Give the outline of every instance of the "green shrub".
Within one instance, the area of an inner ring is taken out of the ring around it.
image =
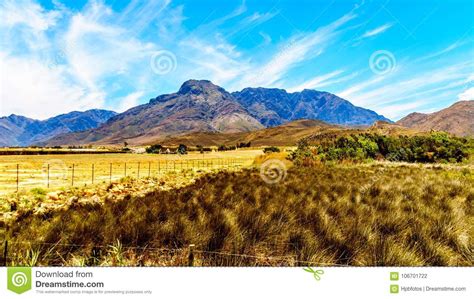
[[[146,152],[149,153],[160,153],[163,148],[162,145],[158,144],[154,144],[156,145],[152,145],[146,148]]]
[[[433,132],[428,135],[422,136],[388,136],[377,134],[366,133],[335,137],[329,140],[322,141],[312,146],[300,142],[297,149],[292,157],[297,160],[303,156],[308,157],[315,154],[319,159],[326,161],[333,160],[353,160],[360,161],[370,159],[383,159],[391,161],[419,162],[424,163],[447,162],[461,162],[469,156],[473,151],[473,144],[472,139],[449,136],[447,133],[437,132]]]
[[[264,148],[263,152],[265,153],[280,152],[280,149],[279,148],[274,146],[272,146]]]

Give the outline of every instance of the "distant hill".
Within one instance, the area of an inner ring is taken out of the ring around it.
[[[146,144],[156,140],[163,140],[182,135],[208,133],[237,133],[254,131],[268,127],[276,126],[290,121],[304,118],[321,120],[331,124],[352,125],[369,125],[378,120],[391,121],[370,110],[354,106],[349,102],[329,93],[310,90],[305,90],[299,93],[287,93],[284,89],[247,88],[239,92],[230,93],[209,81],[205,80],[189,80],[184,83],[177,93],[161,95],[151,100],[146,104],[135,107],[112,118],[100,127],[83,132],[67,134],[55,137],[44,144],[51,145],[86,144],[120,144],[124,142],[131,144]]]
[[[105,110],[94,109],[83,112],[76,111],[60,115],[44,120],[37,120],[13,114],[7,117],[0,117],[0,146],[26,146],[43,142],[58,135],[66,133],[82,131],[95,128],[117,114],[116,112]]]
[[[435,130],[448,132],[460,136],[474,136],[474,101],[459,101],[449,107],[434,113],[426,114],[413,112],[395,123],[408,128],[410,128],[425,131]]]
[[[185,144],[191,146],[195,146],[199,145],[206,146],[233,145],[243,142],[246,143],[251,142],[251,146],[289,146],[296,145],[301,138],[306,137],[326,129],[333,128],[338,128],[337,126],[328,124],[317,120],[298,120],[278,126],[250,132],[232,133],[222,133],[202,132],[166,138],[146,142],[143,144],[151,144],[174,145]]]

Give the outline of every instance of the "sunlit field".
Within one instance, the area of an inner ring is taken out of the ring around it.
[[[209,173],[184,186],[165,190],[158,189],[138,195],[110,196],[119,185],[109,184],[101,196],[89,201],[65,200],[59,208],[44,209],[19,208],[10,214],[11,220],[2,224],[9,244],[8,263],[14,265],[77,265],[184,266],[292,266],[311,265],[358,266],[473,266],[474,214],[474,172],[471,165],[432,165],[384,162],[358,164],[344,163],[289,168],[286,177],[273,185],[263,181],[258,167],[243,170]],[[38,194],[39,202],[47,196]],[[135,182],[126,181],[131,187]]]
[[[18,186],[19,191],[25,191],[36,188],[54,189],[71,186],[83,186],[103,182],[114,181],[127,176],[135,178],[146,177],[155,177],[170,171],[192,170],[231,169],[248,166],[252,164],[255,157],[263,153],[261,149],[238,149],[240,150],[201,153],[197,152],[190,152],[186,155],[142,154],[125,153],[121,154],[73,154],[51,155],[14,155],[0,156],[0,194],[7,194],[16,191]]]

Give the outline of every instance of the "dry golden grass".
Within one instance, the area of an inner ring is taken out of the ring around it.
[[[92,185],[92,165],[94,165],[94,183],[108,182],[110,178],[110,167],[112,163],[112,180],[117,180],[125,176],[135,177],[159,176],[169,171],[197,169],[222,168],[237,164],[243,166],[251,165],[255,157],[263,153],[261,149],[239,149],[239,150],[220,152],[207,152],[203,154],[196,152],[190,152],[186,155],[130,154],[75,154],[53,155],[22,155],[0,156],[0,195],[16,191],[17,165],[19,166],[19,190],[28,190],[35,188],[47,188],[48,164],[49,166],[49,188],[53,190],[72,185],[72,167],[74,163],[74,186]]]
[[[73,203],[69,208],[34,214],[30,211],[20,211],[17,220],[10,225],[6,234],[10,243],[10,264],[61,265],[187,265],[187,245],[195,244],[195,265],[246,265],[294,266],[307,264],[324,265],[394,266],[473,266],[474,210],[474,172],[469,167],[445,168],[441,166],[402,165],[386,164],[327,166],[323,165],[290,169],[285,180],[275,184],[267,184],[260,177],[258,168],[237,172],[222,172],[205,175],[192,184],[181,188],[163,191],[157,190],[144,195],[99,202]]]

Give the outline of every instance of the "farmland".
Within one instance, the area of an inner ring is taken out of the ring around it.
[[[253,162],[254,158],[263,152],[259,149],[239,149],[241,150],[202,153],[196,152],[190,152],[185,155],[167,155],[123,153],[42,155],[12,155],[0,156],[0,194],[7,194],[17,190],[17,177],[19,190],[28,190],[34,188],[42,188],[53,189],[72,186],[82,186],[97,183],[113,181],[127,176],[135,178],[153,176],[157,176],[170,171],[223,169],[250,166]]]
[[[0,234],[4,239],[3,249],[7,254],[3,262],[12,265],[184,266],[299,266],[303,265],[360,266],[472,266],[474,243],[474,167],[471,156],[454,163],[450,156],[459,152],[450,150],[450,139],[417,138],[417,146],[424,151],[414,150],[416,160],[434,157],[430,163],[409,163],[400,155],[398,161],[390,161],[391,152],[374,152],[380,160],[366,158],[371,148],[385,149],[383,142],[394,142],[399,140],[383,139],[377,147],[357,136],[351,144],[356,150],[344,152],[329,142],[330,151],[338,154],[328,160],[324,145],[302,143],[290,153],[290,148],[274,148],[270,151],[254,148],[181,155],[143,154],[123,154],[31,156],[4,156],[1,164],[10,166],[2,170],[10,175],[9,180],[15,182],[14,166],[21,165],[30,176],[31,184],[23,183],[19,192],[0,196],[2,218]],[[44,168],[49,164],[50,188],[45,188],[44,173],[30,171]],[[53,173],[55,162],[62,166],[61,181]],[[472,153],[471,148],[456,147],[463,157]],[[401,147],[386,147],[391,150],[409,148],[410,142]],[[95,173],[95,183],[91,181],[92,165]],[[21,182],[29,182],[22,173]],[[273,168],[266,168],[270,161]]]

